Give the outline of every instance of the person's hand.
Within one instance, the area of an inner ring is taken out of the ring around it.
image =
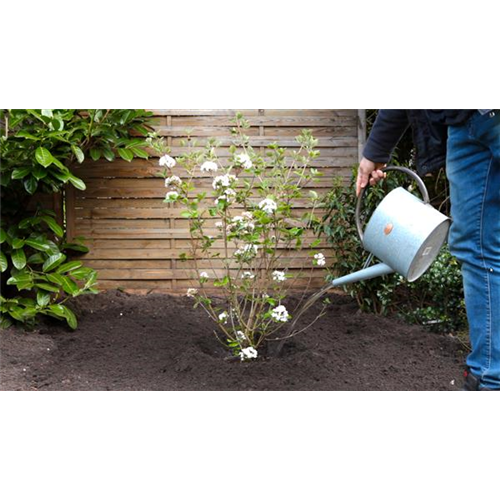
[[[362,189],[366,187],[369,183],[373,186],[381,180],[385,178],[387,174],[383,170],[387,165],[380,163],[376,163],[363,157],[360,163],[357,180],[356,187],[356,193],[358,197]]]

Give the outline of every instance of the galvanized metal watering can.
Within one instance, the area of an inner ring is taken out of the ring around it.
[[[359,196],[356,209],[356,222],[361,242],[370,255],[363,269],[347,276],[334,280],[330,286],[340,286],[397,272],[411,282],[415,281],[425,273],[434,261],[447,238],[451,223],[450,219],[431,206],[428,191],[422,179],[411,170],[401,167],[386,167],[385,172],[396,171],[403,172],[415,180],[421,193],[423,200],[421,200],[402,187],[396,188],[387,195],[378,206],[371,217],[364,231],[361,219],[361,211],[366,188]],[[369,267],[374,256],[382,262]]]

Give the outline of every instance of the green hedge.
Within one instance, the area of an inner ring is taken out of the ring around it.
[[[111,162],[118,156],[130,162],[134,157],[148,158],[143,136],[148,133],[147,124],[150,114],[142,110],[25,110],[2,110],[0,118],[1,126],[0,150],[1,162],[1,197],[2,215],[0,231],[0,266],[3,292],[0,297],[1,327],[6,328],[16,321],[32,326],[40,313],[66,321],[71,328],[77,328],[76,316],[68,305],[69,299],[85,293],[97,293],[96,285],[97,273],[77,260],[69,260],[73,253],[89,251],[81,242],[66,243],[65,230],[57,221],[54,212],[37,207],[32,215],[25,212],[34,194],[60,192],[69,182],[78,190],[85,190],[85,183],[73,173],[73,167],[89,157],[95,161],[102,157]]]

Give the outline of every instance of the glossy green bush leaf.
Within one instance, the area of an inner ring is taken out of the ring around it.
[[[23,166],[25,167],[19,167],[13,170],[11,175],[13,180],[14,179],[21,179],[25,177],[30,173],[32,169],[28,166]]]
[[[50,166],[51,165],[53,161],[53,157],[49,150],[43,147],[38,147],[35,153],[35,157],[37,162],[41,165],[46,168]]]
[[[70,175],[69,178],[70,183],[79,190],[84,191],[86,188],[84,181],[72,175]]]
[[[64,232],[60,225],[56,222],[54,218],[46,215],[44,215],[39,218],[42,220],[46,223],[56,236],[61,237],[63,237],[64,233]]]
[[[23,269],[26,265],[26,256],[24,250],[21,248],[12,251],[11,256],[12,261],[15,268],[19,270]]]
[[[83,163],[85,156],[82,150],[78,146],[74,145],[72,145],[71,148],[77,159],[78,163]]]
[[[38,187],[38,182],[35,177],[31,176],[24,180],[24,187],[27,192],[31,195],[35,193]]]
[[[5,242],[7,238],[7,234],[5,230],[2,228],[0,228],[0,244],[4,243]]]
[[[43,271],[45,272],[49,272],[55,269],[66,260],[66,256],[63,254],[59,253],[49,257],[44,263],[43,266]]]
[[[51,295],[47,291],[39,290],[37,292],[37,301],[38,305],[43,307],[48,305],[50,301]]]
[[[119,154],[122,159],[128,162],[130,162],[133,160],[134,156],[133,152],[127,149],[123,149],[122,148],[118,149],[118,151]]]
[[[5,272],[8,266],[8,261],[6,256],[1,250],[0,252],[0,266],[1,272]]]
[[[46,252],[50,249],[50,245],[33,238],[28,238],[25,240],[25,244],[37,250]]]
[[[82,267],[82,262],[76,261],[72,261],[64,264],[60,266],[57,270],[58,274],[63,274],[77,269]]]

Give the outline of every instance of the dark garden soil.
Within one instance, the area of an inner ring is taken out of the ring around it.
[[[119,292],[109,292],[94,296],[81,297],[75,302],[79,320],[79,330],[72,332],[59,322],[47,319],[33,333],[11,328],[0,333],[1,360],[0,371],[1,389],[6,390],[455,390],[461,386],[461,375],[465,353],[460,343],[452,337],[430,333],[417,326],[409,326],[398,320],[359,313],[356,303],[343,295],[333,295],[326,314],[307,332],[289,342],[279,358],[260,357],[257,362],[245,363],[226,361],[227,353],[215,339],[211,322],[202,310],[193,310],[191,299],[161,295],[134,296]],[[318,309],[306,313],[311,319]]]

